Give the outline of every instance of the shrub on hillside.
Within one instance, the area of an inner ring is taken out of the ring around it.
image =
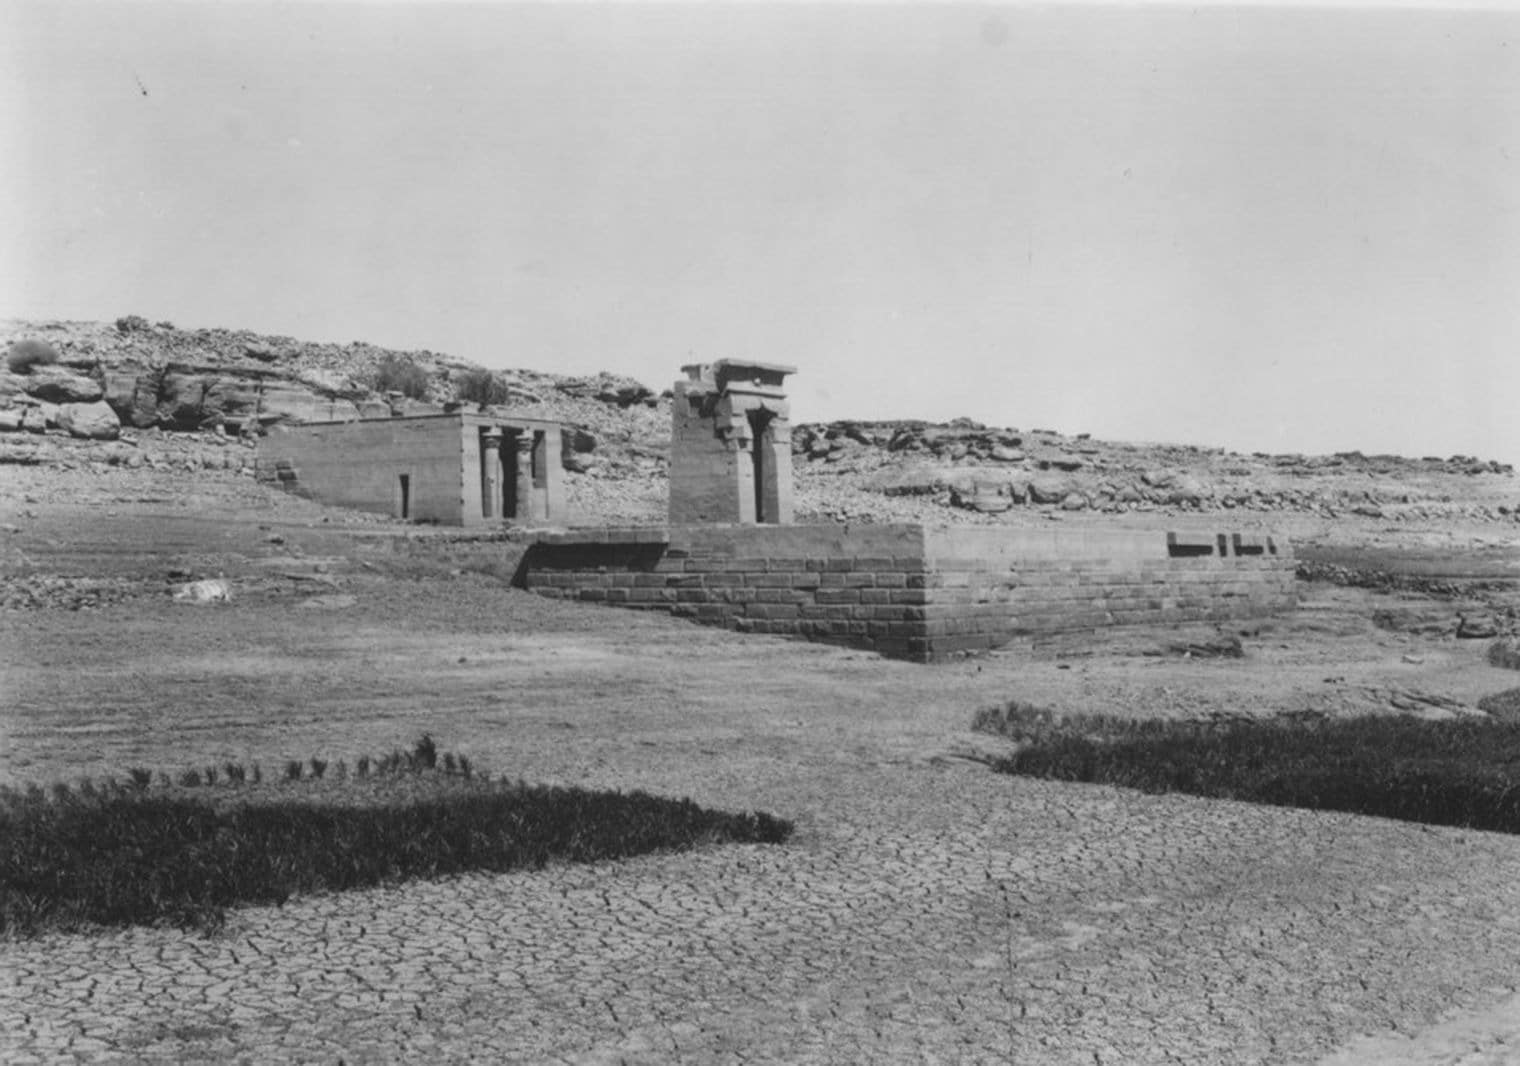
[[[375,372],[373,388],[377,393],[399,392],[410,398],[420,400],[426,397],[428,385],[428,376],[425,370],[416,364],[410,357],[394,354],[387,354],[380,359]]]
[[[122,333],[128,333],[147,330],[151,328],[149,321],[140,315],[128,315],[118,318],[115,322],[115,328]]]
[[[33,367],[54,364],[60,359],[57,351],[49,344],[41,340],[23,339],[12,344],[7,355],[7,366],[11,372],[21,374],[29,373]]]
[[[1511,723],[1520,723],[1520,687],[1483,697],[1476,706],[1498,720]]]
[[[1520,637],[1511,637],[1498,640],[1488,649],[1488,661],[1496,667],[1520,670]]]
[[[462,401],[488,406],[506,404],[509,399],[509,391],[506,383],[495,374],[483,367],[463,372],[456,380],[455,390],[457,398]]]

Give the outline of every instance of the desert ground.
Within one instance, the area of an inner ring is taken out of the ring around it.
[[[0,781],[38,784],[239,760],[346,759],[408,745],[423,730],[498,776],[690,797],[715,808],[765,810],[798,823],[790,843],[657,855],[629,862],[411,884],[238,911],[220,934],[138,929],[0,943],[0,1058],[7,1062],[412,1061],[550,1062],[1501,1063],[1520,1059],[1520,840],[1499,834],[1006,777],[984,764],[1003,742],[969,731],[976,710],[1014,699],[1060,710],[1188,717],[1289,712],[1463,714],[1517,677],[1484,661],[1488,641],[1455,639],[1455,616],[1512,607],[1503,583],[1472,599],[1304,582],[1297,614],[1238,626],[1244,659],[1181,654],[1210,632],[1135,629],[1027,644],[959,662],[924,667],[839,648],[706,629],[659,616],[542,600],[507,586],[513,544],[414,529],[280,495],[230,472],[205,473],[179,493],[150,477],[10,467],[0,505],[4,579]],[[1520,548],[1494,527],[1379,530],[1343,524],[1339,543],[1324,529],[1295,530],[1310,555],[1378,559],[1412,573],[1501,582],[1520,574]],[[179,581],[223,575],[232,601],[197,607],[170,598]]]

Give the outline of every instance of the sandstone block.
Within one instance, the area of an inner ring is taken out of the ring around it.
[[[101,385],[91,378],[80,375],[58,366],[37,366],[32,369],[26,380],[25,389],[28,395],[52,403],[89,403],[101,399],[103,392]]]
[[[114,440],[120,435],[120,422],[114,410],[102,400],[86,403],[65,403],[58,408],[57,424],[75,437],[98,440]]]

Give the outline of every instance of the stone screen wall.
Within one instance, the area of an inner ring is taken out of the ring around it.
[[[321,423],[275,428],[260,443],[257,472],[262,479],[278,481],[285,489],[332,504],[414,520],[458,525],[463,523],[465,481],[461,422],[456,416],[375,419],[342,423]]]
[[[676,526],[666,530],[600,530],[545,535],[527,551],[519,572],[520,583],[539,594],[672,614],[741,631],[789,635],[871,649],[891,657],[928,661],[996,647],[1018,636],[1113,625],[1218,620],[1262,616],[1294,607],[1292,554],[1279,538],[1249,535],[1083,530],[932,529],[917,525],[847,526],[731,526]]]

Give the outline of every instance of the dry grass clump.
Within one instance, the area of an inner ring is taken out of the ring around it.
[[[642,793],[601,792],[494,781],[425,737],[410,751],[358,762],[353,776],[319,759],[288,764],[284,779],[253,789],[260,772],[224,767],[185,771],[178,786],[154,787],[151,772],[134,767],[129,782],[0,791],[0,935],[21,936],[100,925],[167,924],[214,929],[236,904],[283,903],[292,896],[477,871],[539,868],[552,861],[590,862],[723,842],[781,843],[792,833],[792,824],[764,813],[725,813]]]
[[[1513,723],[1520,723],[1520,688],[1514,688],[1484,697],[1478,701],[1477,707],[1498,720]]]
[[[371,383],[374,391],[381,394],[396,391],[411,399],[422,400],[428,396],[429,374],[410,357],[395,353],[389,353],[381,357],[376,366]]]
[[[1201,796],[1386,817],[1423,823],[1520,833],[1520,714],[1441,721],[1382,715],[1340,719],[1305,717],[1203,721],[1124,720],[1095,716],[1058,716],[1015,703],[978,716],[978,728],[1020,741],[1025,747],[993,765],[1002,772],[1046,779],[1114,785],[1155,793],[1176,791]]]
[[[1488,649],[1487,657],[1490,664],[1497,667],[1511,669],[1520,670],[1520,638],[1514,637],[1508,637],[1495,641]]]
[[[35,339],[22,339],[12,344],[7,352],[6,365],[11,372],[19,374],[28,374],[34,367],[56,364],[60,358],[58,352],[47,342]]]
[[[511,394],[506,382],[499,376],[486,368],[474,368],[461,373],[455,380],[455,395],[459,400],[487,406],[504,405],[510,402]]]

